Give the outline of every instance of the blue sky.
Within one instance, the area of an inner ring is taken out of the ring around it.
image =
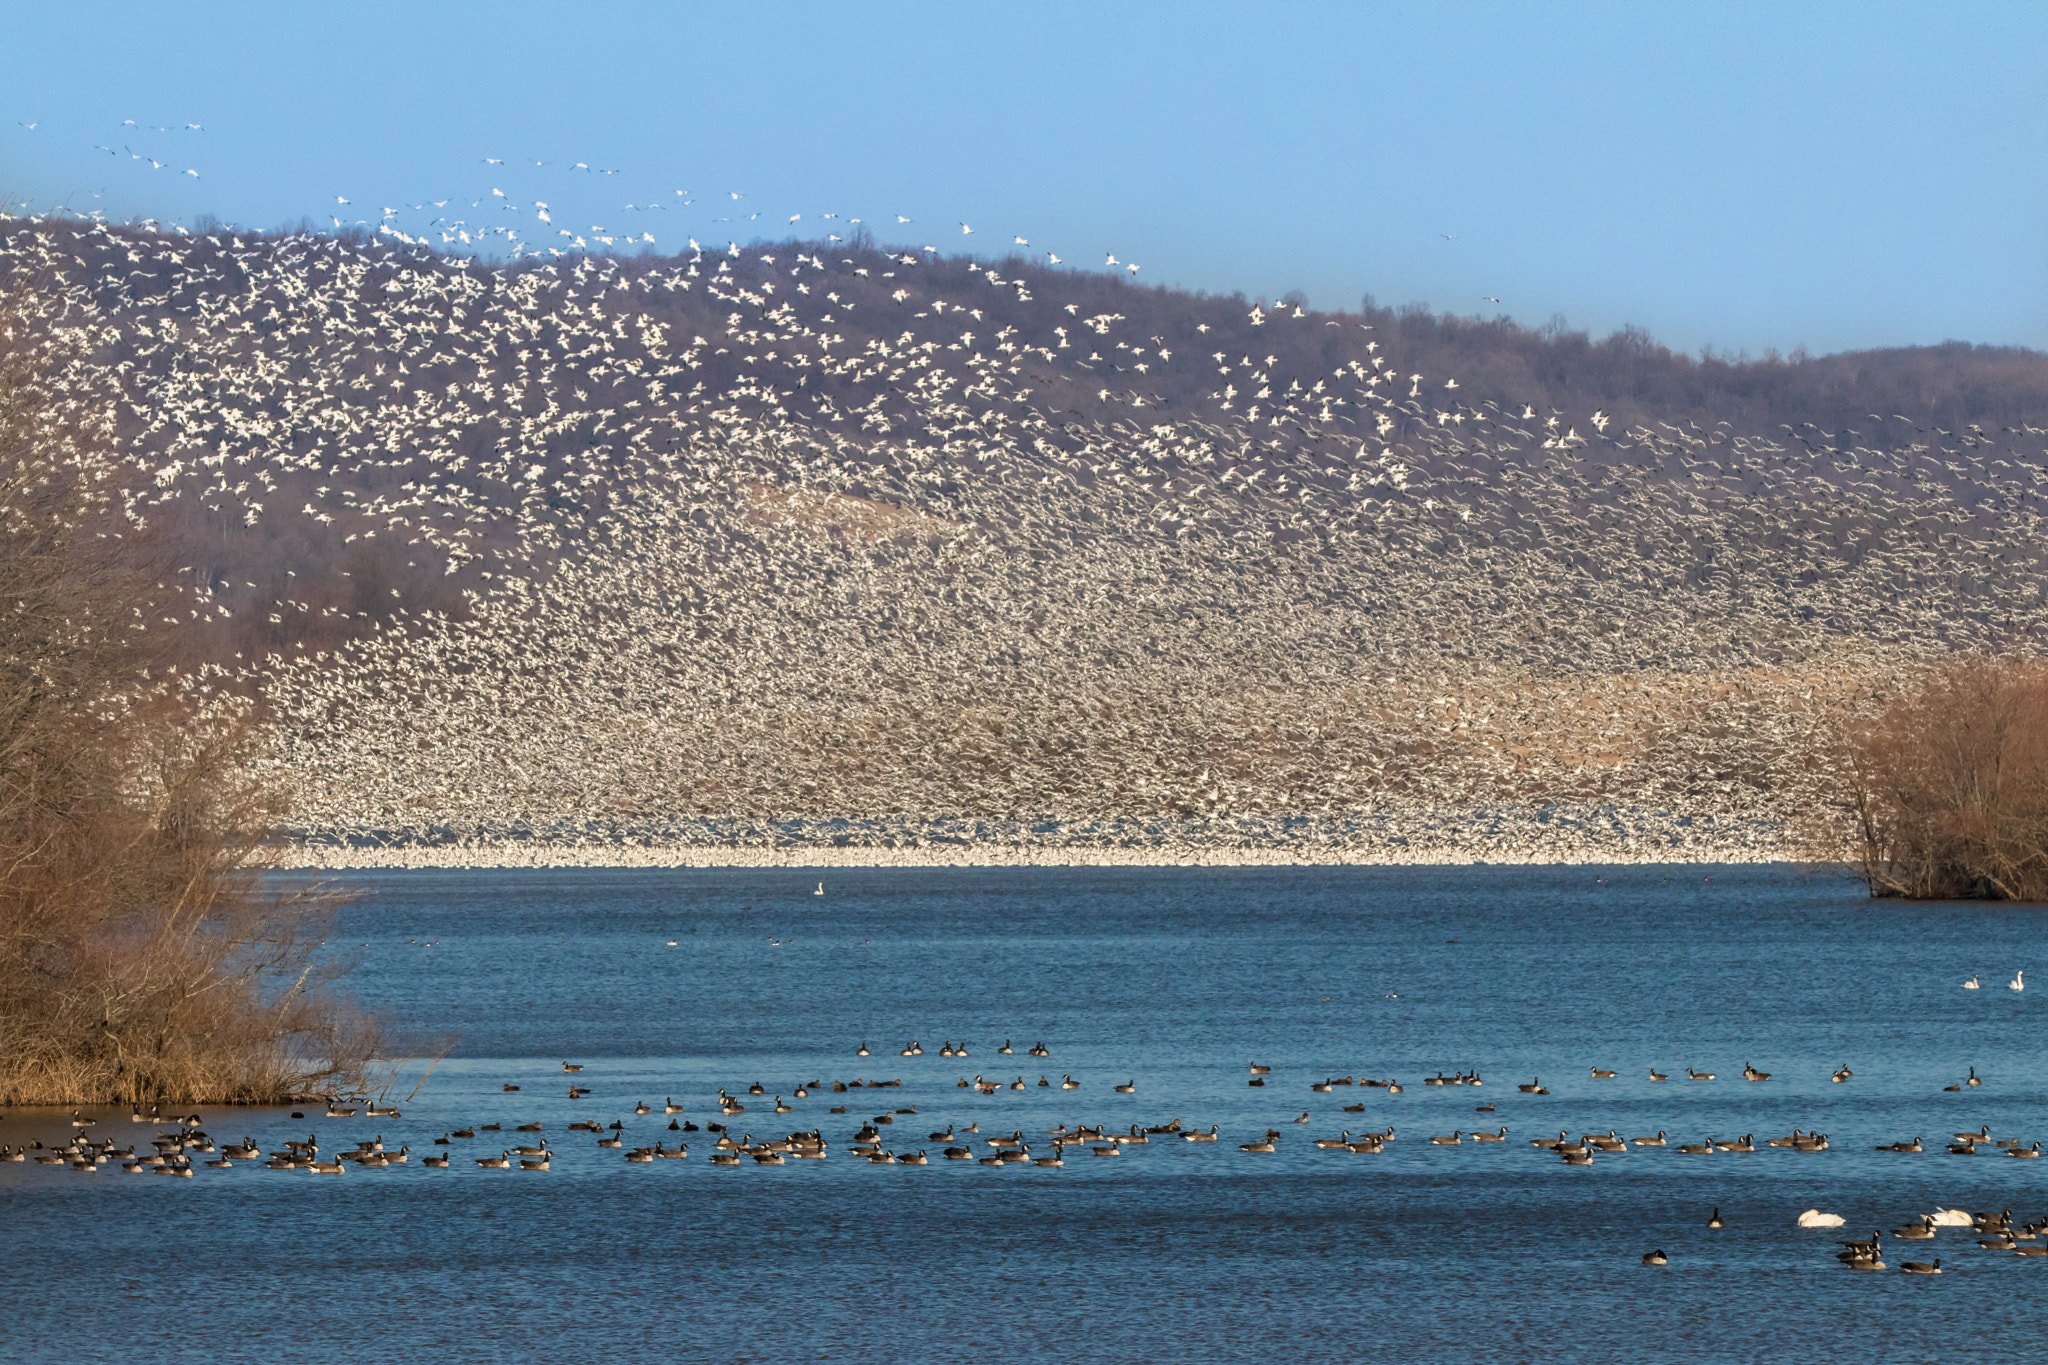
[[[1139,262],[1141,281],[1268,297],[1299,288],[1320,308],[1355,307],[1360,297],[1543,323],[1557,313],[1599,334],[1632,323],[1682,350],[1830,350],[1946,340],[2048,346],[2048,4],[1036,4],[486,5],[0,5],[13,61],[0,95],[0,197],[41,211],[55,204],[186,223],[204,212],[252,228],[337,216],[421,232],[435,216],[518,226],[523,241],[566,244],[557,231],[653,234],[658,248],[834,228],[821,214],[864,218],[884,239],[1001,255],[1018,235],[1074,265]]]

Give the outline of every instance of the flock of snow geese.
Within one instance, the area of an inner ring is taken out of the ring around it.
[[[855,1079],[794,1083],[787,1098],[756,1082],[734,1092],[721,1087],[711,1101],[720,1116],[700,1126],[671,1095],[658,1108],[643,1101],[607,1125],[594,1118],[571,1120],[565,1130],[590,1137],[594,1151],[636,1165],[689,1159],[691,1135],[702,1133],[713,1167],[772,1166],[828,1158],[833,1148],[820,1125],[758,1140],[737,1121],[754,1103],[778,1116],[794,1113],[796,1101],[827,1098],[831,1118],[844,1117],[863,1091],[874,1113],[859,1122],[841,1148],[849,1159],[869,1166],[928,1166],[934,1158],[986,1168],[1061,1169],[1070,1152],[1114,1160],[1155,1145],[1223,1143],[1220,1127],[1135,1121],[1063,1122],[1037,1133],[981,1129],[987,1108],[925,1136],[891,1141],[899,1121],[914,1121],[919,1109],[873,1093],[902,1090],[903,1079]],[[160,1129],[146,1144],[90,1135],[100,1120],[74,1110],[69,1143],[0,1148],[0,1161],[36,1163],[87,1174],[114,1166],[127,1173],[192,1178],[198,1169],[222,1170],[253,1162],[271,1170],[330,1176],[412,1164],[411,1143],[390,1146],[381,1132],[348,1148],[323,1149],[316,1132],[266,1151],[252,1139],[218,1143],[204,1132],[202,1115],[144,1114],[139,1107],[130,1120]],[[1581,1168],[1646,1149],[1689,1158],[1780,1151],[1814,1155],[1832,1150],[1827,1134],[1797,1130],[1779,1137],[1673,1142],[1664,1130],[1631,1138],[1610,1131],[1534,1137],[1527,1146]],[[423,1141],[423,1168],[548,1172],[563,1153],[537,1121],[514,1122],[498,1153],[487,1151],[507,1122],[472,1123]],[[1893,1230],[1898,1240],[1931,1241],[1942,1227],[1972,1228],[1980,1248],[2025,1257],[2048,1257],[2048,1217],[2015,1225],[2010,1210],[1977,1214],[1938,1208]],[[1392,1122],[1373,1130],[1361,1118],[1359,1130],[1292,1142],[1281,1127],[1268,1127],[1235,1144],[1237,1152],[1260,1156],[1291,1150],[1379,1157],[1401,1136]],[[1995,1152],[2014,1159],[2039,1159],[2042,1143],[1993,1137],[1989,1124],[1953,1133],[1944,1146],[1953,1157]],[[1349,1088],[1361,1098],[1341,1105],[1343,1115],[1365,1112],[1364,1091],[1404,1094],[1400,1081],[1344,1076],[1309,1082],[1307,1091],[1318,1096]],[[991,1098],[1007,1092],[1084,1088],[1070,1073],[1053,1082],[1048,1072],[1034,1083],[961,1076],[953,1086]],[[328,1100],[320,1118],[402,1121],[401,1110],[380,1100]],[[1505,1125],[1424,1136],[1420,1150],[1508,1143],[1510,1130]],[[1844,1244],[1839,1260],[1854,1270],[1884,1270],[1880,1233]],[[1423,1078],[1423,1087],[1483,1087],[1477,1070]],[[1809,1208],[1794,1220],[1800,1228],[1839,1228],[1843,1217]],[[656,1114],[669,1120],[651,1144],[629,1127]],[[1248,1085],[1262,1090],[1275,1082],[1272,1066],[1250,1063]],[[1928,1148],[1919,1137],[1875,1147],[1878,1152],[1919,1154]],[[937,1055],[950,1059],[970,1057],[970,1047],[947,1040]],[[1903,1263],[1907,1273],[1941,1273],[1938,1260]],[[1520,1095],[1549,1095],[1538,1076],[1515,1087]],[[1741,1075],[1749,1083],[1769,1082],[1773,1076],[1744,1062]],[[1670,1256],[1660,1248],[1641,1257],[1645,1266],[1668,1266]],[[567,1086],[571,1102],[593,1094],[578,1078]],[[1136,1097],[1135,1079],[1109,1086],[1113,1095]],[[897,1051],[904,1058],[924,1056],[924,1046],[913,1040]],[[1041,1041],[1025,1051],[1032,1059],[1050,1060],[1051,1050]],[[1718,1074],[1687,1067],[1687,1081],[1712,1082]],[[1616,1079],[1616,1070],[1588,1067],[1593,1082]],[[1978,1087],[1981,1081],[1973,1068],[1952,1090]],[[1704,1224],[1711,1231],[1727,1226],[1718,1206]],[[1840,1085],[1855,1076],[1846,1063],[1830,1075]],[[485,1152],[457,1161],[456,1152],[479,1143]],[[577,1077],[585,1067],[564,1061],[562,1072]],[[1289,1126],[1308,1125],[1312,1115],[1305,1109]],[[1474,1109],[1491,1117],[1496,1106],[1487,1100]],[[1651,1081],[1669,1081],[1670,1073],[1650,1071]],[[1008,1039],[994,1054],[1016,1054]],[[854,1055],[873,1055],[864,1043]]]
[[[829,240],[489,263],[398,238],[165,231],[49,216],[0,220],[0,283],[33,282],[40,317],[69,349],[51,374],[70,419],[112,413],[108,484],[132,523],[172,527],[191,558],[134,630],[250,629],[242,647],[184,675],[185,686],[264,696],[270,742],[259,765],[291,795],[307,840],[496,848],[518,841],[627,846],[754,843],[1137,842],[1177,849],[1346,845],[1374,818],[1478,811],[1460,835],[1476,857],[1534,856],[1551,826],[1490,827],[1484,813],[1570,806],[1781,819],[1827,791],[1839,729],[1944,651],[2013,643],[2045,625],[2040,518],[2048,483],[2040,429],[1945,430],[1878,413],[1862,429],[1754,432],[1468,401],[1453,377],[1410,372],[1399,342],[1339,315],[1158,295],[1097,277]]]

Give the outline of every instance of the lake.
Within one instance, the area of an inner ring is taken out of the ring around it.
[[[335,946],[357,962],[347,987],[409,1036],[456,1044],[413,1097],[425,1063],[407,1063],[389,1095],[402,1119],[207,1108],[205,1131],[271,1148],[313,1132],[328,1153],[379,1134],[408,1164],[321,1177],[243,1162],[184,1180],[0,1163],[9,1360],[1143,1360],[1688,1360],[2034,1358],[2048,1262],[1980,1248],[1968,1227],[1898,1242],[1889,1229],[1941,1206],[2048,1216],[2048,1162],[1945,1153],[1952,1132],[2048,1141],[2040,995],[2005,987],[2042,944],[2043,907],[1872,903],[1844,880],[1779,867],[599,870],[399,872],[355,875]],[[1213,1145],[1160,1133],[1108,1160],[1069,1145],[1062,1168],[947,1160],[930,1134],[979,1124],[972,1144],[1019,1131],[1044,1156],[1055,1125],[1163,1126],[1219,1128]],[[733,1135],[822,1130],[827,1159],[712,1165],[719,1089],[741,1097]],[[1671,1140],[1569,1166],[1531,1138],[1612,1132]],[[689,1159],[631,1165],[568,1122],[618,1123],[627,1147],[688,1139]],[[532,1121],[557,1153],[546,1173],[477,1168]],[[14,1109],[0,1119],[0,1145],[68,1137],[67,1114]],[[1835,1262],[1838,1241],[1884,1230],[1887,1272],[1858,1274]],[[887,1113],[881,1145],[931,1163],[874,1165],[845,1151],[859,1125]],[[1379,1155],[1316,1149],[1311,1139],[1395,1129]],[[109,1108],[94,1131],[126,1144],[157,1132]],[[1686,1156],[1676,1145],[1748,1135],[1758,1152]],[[1820,1153],[1763,1147],[1796,1128],[1829,1135]],[[1429,1138],[1506,1127],[1506,1142],[1434,1145]],[[444,1131],[495,1121],[505,1130],[435,1148]],[[1398,1079],[1403,1089],[1310,1086],[1332,1078]],[[1809,1207],[1844,1216],[1840,1230],[1796,1226]],[[1900,1263],[1940,1256],[1941,1277],[1901,1275]],[[1425,1078],[1477,1071],[1483,1085],[1424,1085]],[[1238,1150],[1271,1128],[1281,1133],[1272,1153]],[[1919,1135],[1922,1156],[1871,1150]],[[857,1077],[904,1084],[830,1092]]]

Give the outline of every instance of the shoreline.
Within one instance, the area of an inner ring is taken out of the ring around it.
[[[1355,820],[1231,830],[1180,824],[1077,829],[1026,829],[1010,823],[881,822],[858,829],[802,821],[774,827],[542,830],[515,828],[456,836],[453,831],[299,831],[297,838],[272,850],[276,870],[362,870],[451,868],[658,868],[1474,866],[1758,864],[1806,862],[1783,821],[1761,814],[1680,815],[1666,811],[1544,807],[1378,815]]]

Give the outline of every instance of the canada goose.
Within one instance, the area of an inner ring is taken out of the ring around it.
[[[1260,1076],[1270,1074],[1272,1068],[1268,1065],[1263,1065],[1252,1063],[1249,1067],[1251,1075]]]
[[[1727,1142],[1718,1142],[1714,1144],[1719,1151],[1738,1153],[1753,1153],[1755,1149],[1753,1142],[1753,1135],[1746,1135],[1742,1138]]]
[[[1240,1144],[1239,1149],[1244,1152],[1254,1152],[1268,1153],[1276,1151],[1276,1143],[1269,1138],[1248,1143]]]
[[[1311,1091],[1315,1093],[1330,1093],[1332,1086],[1328,1080],[1318,1083],[1312,1083],[1310,1087]]]
[[[1493,1133],[1477,1132],[1470,1135],[1471,1140],[1477,1142],[1503,1142],[1507,1131],[1506,1126]]]
[[[1641,1263],[1645,1266],[1663,1266],[1668,1264],[1668,1258],[1662,1250],[1655,1250],[1644,1255]]]
[[[1663,1073],[1651,1068],[1649,1072],[1649,1077],[1652,1082],[1661,1082],[1668,1079],[1667,1073]]]
[[[561,1064],[563,1073],[579,1073],[583,1068],[581,1064],[572,1064],[565,1061]]]
[[[1050,1054],[1049,1049],[1041,1041],[1035,1044],[1029,1051],[1029,1055],[1038,1058],[1049,1058]]]
[[[1462,1132],[1460,1131],[1447,1136],[1432,1136],[1429,1141],[1434,1145],[1462,1145]]]
[[[1745,1061],[1742,1075],[1747,1082],[1765,1082],[1771,1078],[1771,1073],[1756,1070]]]
[[[1540,1077],[1534,1077],[1530,1083],[1518,1085],[1518,1090],[1522,1093],[1534,1094],[1546,1093],[1540,1084]]]
[[[712,1164],[718,1166],[737,1166],[739,1159],[739,1153],[726,1151],[724,1152],[713,1152],[710,1158]]]
[[[863,1057],[869,1056],[871,1053],[864,1042],[857,1048],[855,1055]]]
[[[1576,1150],[1566,1150],[1560,1155],[1564,1164],[1585,1165],[1593,1164],[1593,1152],[1589,1149],[1580,1149]]]
[[[1971,1066],[1964,1084],[1971,1087],[1981,1086],[1982,1080],[1975,1075],[1974,1066]]]
[[[1957,1141],[1975,1142],[1988,1140],[1990,1131],[1987,1124],[1975,1132],[1958,1131],[1952,1135]]]
[[[2006,1150],[2004,1154],[2009,1157],[2018,1158],[2034,1159],[2040,1156],[2040,1144],[2037,1140],[2031,1147],[2024,1148],[2016,1147]]]
[[[1928,1274],[1937,1275],[1942,1273],[1940,1259],[1938,1258],[1930,1263],[1924,1263],[1909,1261],[1902,1263],[1901,1269],[1905,1274]]]
[[[476,1130],[472,1128],[465,1128],[452,1131],[450,1137],[458,1139],[474,1139],[476,1134]]]
[[[1613,1070],[1605,1070],[1595,1067],[1590,1068],[1592,1078],[1599,1079],[1608,1079],[1616,1077],[1617,1072]]]
[[[1632,1140],[1637,1147],[1662,1147],[1667,1145],[1666,1131],[1660,1129],[1654,1137],[1639,1137]]]
[[[445,1155],[433,1155],[423,1159],[422,1165],[430,1168],[443,1169],[448,1167],[450,1163],[449,1157]]]
[[[1033,1158],[1033,1164],[1042,1167],[1063,1167],[1064,1162],[1060,1150],[1056,1147],[1055,1155],[1048,1157],[1039,1157]]]
[[[923,1166],[928,1164],[928,1158],[924,1150],[920,1149],[915,1153],[898,1158],[899,1164]]]
[[[1706,1225],[1709,1229],[1722,1229],[1725,1225],[1719,1213],[1718,1206],[1715,1206]]]
[[[1211,1129],[1205,1133],[1195,1130],[1186,1131],[1181,1135],[1184,1140],[1190,1142],[1217,1142],[1219,1137],[1217,1125],[1212,1125]]]
[[[1691,1155],[1702,1154],[1714,1154],[1716,1146],[1711,1138],[1703,1143],[1681,1144],[1675,1149],[1678,1153]]]
[[[1697,1072],[1688,1066],[1687,1071],[1689,1080],[1700,1081],[1711,1081],[1716,1079],[1715,1073],[1707,1072]]]
[[[1923,1218],[1921,1221],[1904,1225],[1894,1229],[1893,1235],[1898,1238],[1908,1240],[1928,1240],[1936,1237],[1936,1229],[1929,1220]]]
[[[325,1117],[353,1117],[356,1113],[356,1109],[349,1107],[342,1107],[331,1104],[325,1112]]]
[[[510,1165],[510,1151],[505,1151],[495,1158],[488,1157],[476,1159],[476,1164],[480,1167],[490,1169],[508,1169]]]
[[[1347,1129],[1338,1139],[1320,1139],[1314,1140],[1314,1146],[1322,1150],[1332,1150],[1348,1148],[1351,1140]]]
[[[623,1147],[623,1139],[616,1135],[607,1135],[598,1139],[596,1146],[601,1149],[618,1149]]]
[[[245,1137],[241,1145],[231,1144],[222,1149],[222,1155],[231,1159],[242,1160],[252,1160],[262,1155],[261,1150],[254,1144],[252,1139]]]
[[[1556,1139],[1540,1138],[1530,1140],[1533,1147],[1555,1149],[1566,1144],[1568,1135],[1566,1130],[1561,1129]]]
[[[1342,1106],[1342,1112],[1349,1113],[1363,1113],[1366,1106],[1362,1103]]]
[[[1134,1093],[1135,1087],[1134,1079],[1123,1084],[1112,1087],[1116,1093],[1123,1094],[1129,1094]]]
[[[1403,1088],[1397,1081],[1389,1079],[1384,1088],[1391,1094],[1402,1093]]]
[[[1002,1046],[997,1049],[998,1055],[1013,1055],[1013,1049],[1010,1040],[1006,1038]]]
[[[313,1161],[304,1168],[315,1174],[324,1174],[341,1175],[345,1173],[345,1162],[338,1157],[334,1161],[328,1162]]]
[[[398,1108],[390,1106],[380,1106],[373,1103],[367,1108],[366,1113],[368,1117],[383,1117],[398,1118],[402,1116]]]

